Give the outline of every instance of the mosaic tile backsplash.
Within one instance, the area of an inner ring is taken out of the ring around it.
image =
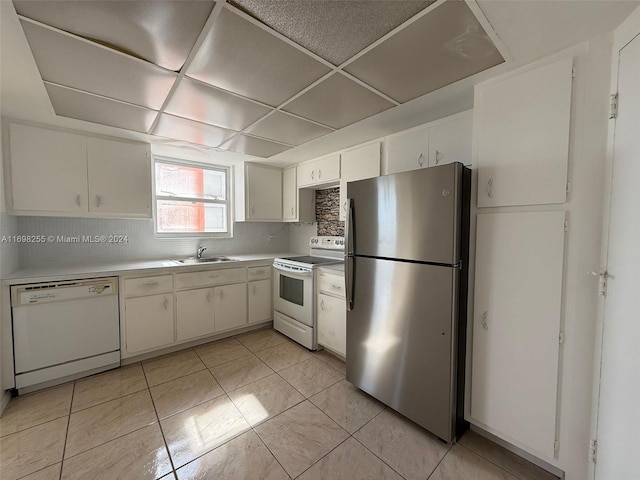
[[[344,236],[344,222],[339,220],[340,196],[339,186],[335,188],[325,189],[316,191],[316,204],[317,236]]]

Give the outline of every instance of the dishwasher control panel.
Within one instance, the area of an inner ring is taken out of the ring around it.
[[[16,307],[24,305],[30,305],[79,299],[100,296],[104,296],[117,294],[118,290],[118,282],[116,277],[87,280],[64,282],[57,282],[17,286],[12,287],[12,306]]]

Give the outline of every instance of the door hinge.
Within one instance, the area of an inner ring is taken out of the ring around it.
[[[590,442],[589,447],[589,459],[594,463],[598,462],[597,461],[597,448],[598,444],[596,439],[592,439]]]
[[[568,232],[570,227],[569,224],[569,220],[567,219],[565,219],[564,224],[564,232]]]
[[[564,342],[564,334],[565,333],[561,332],[559,334],[559,343],[561,346]]]
[[[554,442],[554,452],[558,452],[559,450],[559,442],[560,441],[556,440]]]
[[[599,277],[599,287],[598,291],[599,295],[604,296],[608,295],[607,294],[607,284],[608,272],[604,271],[603,272],[599,272],[591,271],[590,273],[591,275]]]
[[[609,119],[613,119],[617,118],[618,112],[618,93],[615,93],[610,95],[609,117]]]

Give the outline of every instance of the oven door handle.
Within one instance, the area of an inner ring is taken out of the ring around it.
[[[296,270],[291,270],[285,267],[280,266],[274,264],[273,267],[275,269],[292,275],[293,276],[309,277],[313,275],[313,272],[308,272]]]

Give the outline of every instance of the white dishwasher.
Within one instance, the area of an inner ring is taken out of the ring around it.
[[[11,287],[12,318],[16,388],[30,390],[53,384],[59,381],[116,367],[120,364],[120,342],[119,327],[118,282],[116,277],[22,285]]]

